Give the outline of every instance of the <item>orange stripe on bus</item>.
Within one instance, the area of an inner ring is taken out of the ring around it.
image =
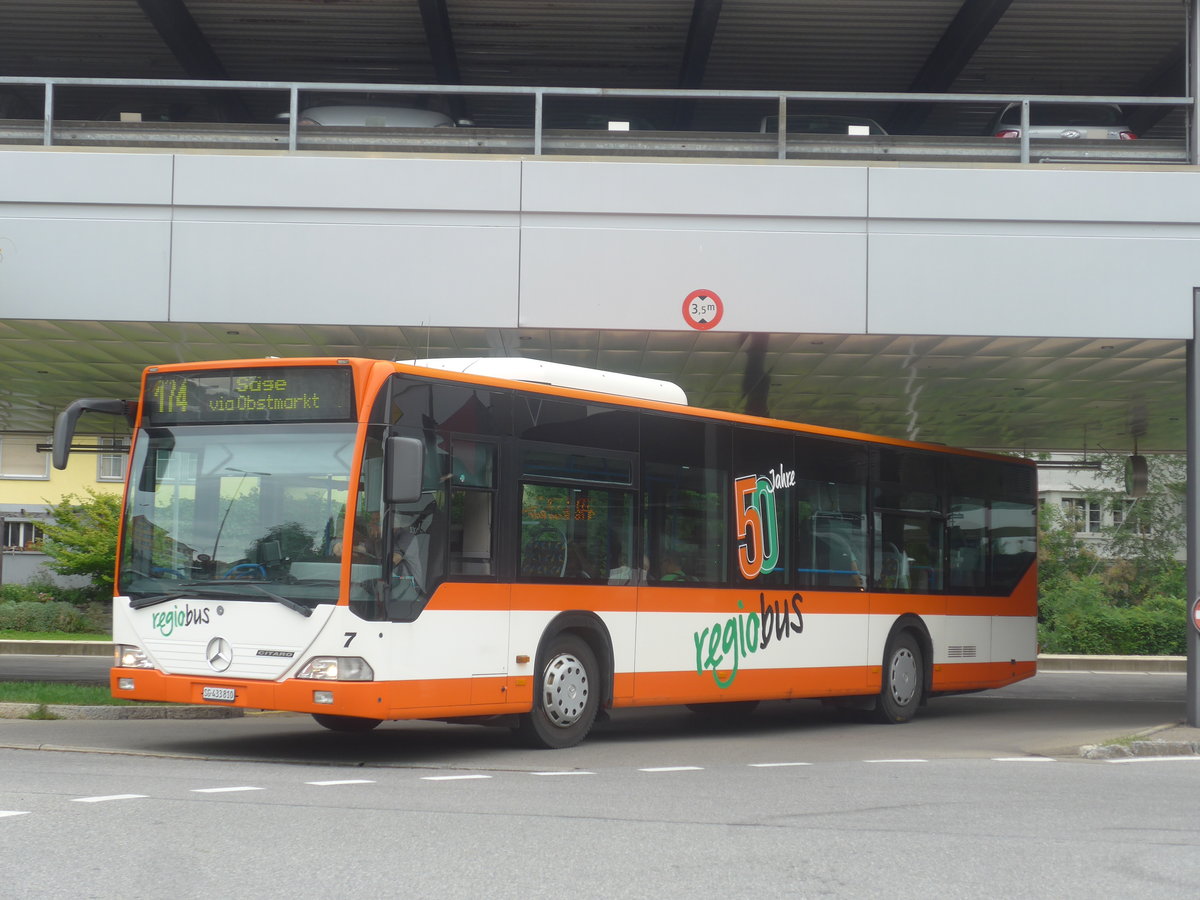
[[[799,595],[800,610],[806,614],[835,614],[839,616],[901,616],[906,613],[930,616],[1032,616],[1037,613],[1036,600],[943,594],[864,593],[828,590],[676,588],[609,586],[602,584],[511,584],[450,582],[437,589],[426,609],[445,611],[505,612],[511,610],[531,612],[556,612],[562,610],[594,610],[598,612],[649,612],[708,613],[723,617],[762,611],[763,606],[781,605],[792,609],[792,597]]]
[[[719,687],[716,679],[729,680],[730,671],[714,673],[709,670],[700,675],[694,671],[636,673],[634,696],[617,700],[614,705],[626,707],[757,699],[767,700],[875,693],[880,689],[877,676],[873,687],[869,681],[869,666],[840,667],[780,669],[740,669],[727,689]]]
[[[925,594],[918,593],[797,590],[778,588],[749,589],[648,587],[560,584],[452,583],[441,584],[427,606],[428,610],[457,611],[551,611],[582,609],[609,612],[748,614],[778,602],[791,608],[791,597],[799,595],[803,614],[874,615],[937,615],[1026,617],[1036,614],[1036,593],[1019,589],[1010,597]]]
[[[1006,685],[1032,677],[1036,674],[1036,660],[1026,661],[994,662],[970,662],[938,664],[934,666],[932,681],[934,691],[963,691],[989,689]]]
[[[280,683],[164,674],[156,670],[111,669],[111,690],[115,697],[198,705],[280,710],[385,719],[410,719],[509,714],[529,711],[533,701],[534,676],[485,676],[393,682],[328,682],[292,679]],[[882,683],[880,666],[836,667],[740,670],[727,688],[717,683],[731,679],[729,671],[618,673],[614,679],[615,708],[747,700],[811,699],[877,694]],[[1036,674],[1036,661],[937,664],[933,672],[933,691],[960,691],[998,687]],[[202,699],[204,686],[232,687],[236,696],[232,703],[215,703]],[[119,678],[134,680],[134,690],[118,689]],[[316,692],[332,695],[333,703],[317,703]]]

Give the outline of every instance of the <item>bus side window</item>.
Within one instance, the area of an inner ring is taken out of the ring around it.
[[[492,575],[492,534],[493,496],[490,491],[452,491],[451,520],[450,570],[454,574],[475,575]]]
[[[496,445],[486,442],[456,438],[452,444],[450,486],[451,490],[449,564],[451,573],[465,575],[493,575],[495,494]]]
[[[956,591],[977,592],[987,588],[987,507],[984,499],[952,496],[951,501],[948,536],[950,566],[949,571],[949,588]]]
[[[796,556],[797,586],[860,591],[865,590],[867,573],[866,456],[861,449],[827,439],[803,437],[796,440],[796,479],[795,502],[797,523]]]
[[[621,559],[621,567],[632,583],[647,577],[662,581],[665,575],[684,574],[684,580],[670,579],[667,583],[724,585],[732,555],[729,513],[733,484],[730,469],[731,435],[729,426],[648,415],[642,417],[642,550]],[[672,571],[667,555],[675,555],[679,563],[678,571]]]
[[[619,565],[620,548],[630,546],[632,538],[633,492],[592,486],[566,486],[543,484],[523,484],[522,489],[522,514],[519,570],[521,577],[535,579],[551,578],[582,582],[613,583],[609,572]]]
[[[946,518],[943,514],[944,474],[943,460],[931,453],[883,447],[874,451],[874,587],[884,590],[927,592],[942,590],[945,561]]]

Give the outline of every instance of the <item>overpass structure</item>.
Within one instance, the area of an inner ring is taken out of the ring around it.
[[[1168,106],[1185,124],[1138,149],[1074,143],[1050,148],[1014,146],[999,160],[995,141],[923,134],[864,143],[830,141],[817,153],[812,143],[735,128],[598,136],[545,127],[537,91],[533,123],[404,136],[357,131],[308,137],[294,125],[307,82],[165,83],[11,75],[0,80],[42,99],[41,116],[0,125],[0,257],[0,433],[48,433],[55,412],[80,395],[130,395],[143,364],[266,355],[524,355],[677,381],[696,405],[748,409],[826,425],[996,450],[1190,451],[1192,485],[1200,484],[1200,376],[1194,363],[1200,260],[1200,170],[1196,166],[1196,1],[1179,38],[1188,75],[1175,89],[1089,96]],[[55,100],[90,87],[287,93],[290,122],[205,127],[60,119]],[[769,110],[812,101],[895,105],[894,95],[785,92],[741,97],[686,87],[656,92],[678,113],[715,99]],[[1200,534],[1193,490],[1189,589],[1196,598]],[[1190,643],[1190,717],[1198,717],[1195,632]],[[445,87],[358,85],[382,93],[445,93]],[[1003,95],[1035,104],[1056,102],[1048,91]],[[629,89],[594,94],[602,99],[655,99]],[[907,100],[937,106],[938,96],[918,94]]]

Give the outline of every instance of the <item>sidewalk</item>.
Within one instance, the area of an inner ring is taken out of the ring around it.
[[[1089,759],[1102,759],[1113,760],[1129,758],[1152,757],[1164,758],[1200,756],[1200,728],[1178,724],[1167,725],[1138,736],[1135,740],[1099,745],[1088,745],[1080,748],[1080,756]]]
[[[52,655],[69,656],[113,656],[114,644],[109,641],[83,640],[18,640],[0,639],[0,654]]]
[[[1086,672],[1135,672],[1158,673],[1187,673],[1187,656],[1092,656],[1040,654],[1038,658],[1038,672],[1063,671]]]

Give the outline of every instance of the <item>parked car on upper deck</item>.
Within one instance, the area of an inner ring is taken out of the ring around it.
[[[787,114],[786,119],[786,130],[790,134],[888,135],[886,129],[876,120],[863,116],[832,114]],[[774,133],[778,131],[779,115],[770,115],[763,118],[760,123],[760,133]]]
[[[1133,140],[1138,137],[1128,125],[1124,111],[1116,104],[1077,104],[1041,103],[1030,106],[1030,139],[1043,139]],[[1009,103],[990,123],[987,133],[1000,138],[1021,138],[1021,103]]]
[[[300,110],[299,125],[378,127],[385,128],[424,128],[451,127],[470,124],[466,121],[457,122],[446,114],[432,110],[398,106],[368,104],[313,106]],[[290,116],[285,111],[276,117],[285,122]]]

